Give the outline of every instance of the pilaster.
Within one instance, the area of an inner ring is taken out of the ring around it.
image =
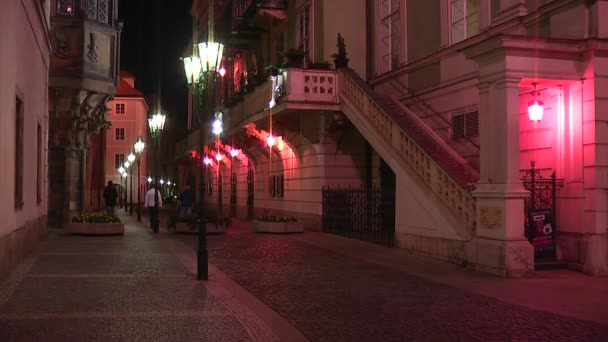
[[[476,219],[477,225],[475,238],[467,247],[467,257],[474,268],[504,276],[521,276],[530,273],[534,266],[534,254],[532,245],[524,238],[524,199],[529,195],[519,178],[519,162],[520,158],[519,135],[519,78],[506,75],[490,80],[483,81],[480,87],[480,106],[479,111],[481,147],[480,152],[480,180],[473,194],[477,203]]]

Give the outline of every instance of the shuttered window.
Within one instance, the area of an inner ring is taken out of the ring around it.
[[[479,136],[479,130],[478,113],[476,110],[475,112],[465,113],[466,114],[453,115],[451,120],[452,126],[452,139],[455,140],[460,139],[466,137],[475,137]]]

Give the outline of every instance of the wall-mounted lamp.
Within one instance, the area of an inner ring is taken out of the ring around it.
[[[538,83],[533,81],[532,85],[534,86],[534,90],[531,94],[534,96],[534,100],[529,102],[528,107],[528,112],[530,121],[541,121],[543,116],[544,111],[543,102],[539,100],[538,99],[539,92],[537,92],[537,87]]]

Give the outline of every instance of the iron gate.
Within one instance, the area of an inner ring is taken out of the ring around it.
[[[323,187],[322,192],[323,218],[323,231],[349,237],[393,246],[395,233],[394,224],[394,193],[383,191],[379,188],[368,189],[364,188],[337,188]]]
[[[530,192],[530,197],[525,199],[525,234],[527,239],[534,245],[535,257],[539,258],[546,257],[555,257],[556,215],[556,210],[557,186],[562,187],[564,183],[564,179],[557,179],[554,170],[543,170],[535,169],[535,162],[532,160],[530,169],[522,170],[522,180],[524,188]],[[549,176],[545,176],[550,172]]]

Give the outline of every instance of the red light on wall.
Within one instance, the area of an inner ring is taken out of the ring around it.
[[[238,150],[232,149],[230,150],[230,154],[232,157],[236,157],[238,154]]]
[[[532,83],[534,87],[534,91],[531,93],[534,97],[534,100],[529,102],[528,107],[528,112],[530,121],[541,121],[543,116],[544,110],[544,105],[542,101],[538,100],[538,98],[537,98],[539,94],[536,89],[537,87],[537,83],[536,82]]]
[[[198,158],[197,157],[197,151],[193,150],[191,152],[191,157],[194,159]]]

